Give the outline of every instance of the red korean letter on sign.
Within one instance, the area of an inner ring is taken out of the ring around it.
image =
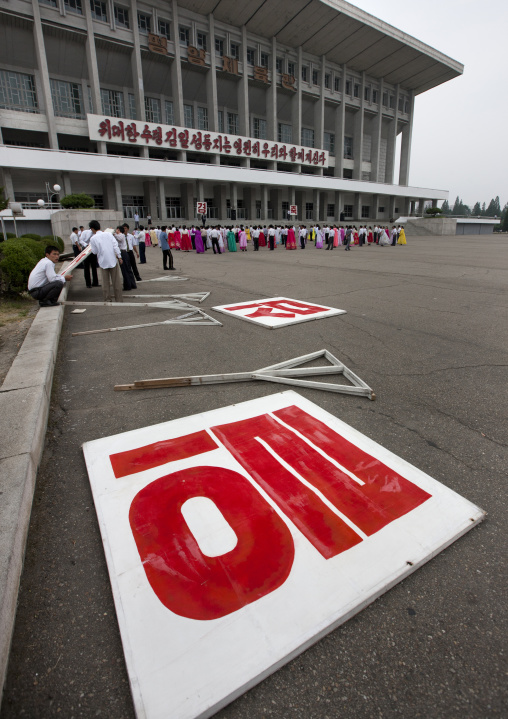
[[[299,315],[305,316],[325,311],[327,308],[320,306],[289,299],[283,299],[279,300],[262,301],[243,305],[231,306],[224,308],[229,311],[235,311],[254,308],[254,312],[245,316],[252,318],[255,317],[263,317],[267,316],[285,318],[293,318]]]
[[[265,596],[282,585],[289,575],[294,560],[294,545],[290,531],[282,519],[245,477],[233,471],[218,467],[200,466],[166,475],[144,487],[133,499],[129,514],[129,520],[141,560],[150,585],[162,604],[177,615],[196,620],[211,620],[225,616]],[[186,501],[196,497],[206,497],[215,504],[236,535],[237,542],[234,548],[220,557],[204,556],[180,509]]]
[[[359,542],[359,536],[321,501],[315,493],[300,481],[273,456],[272,452],[318,491],[357,528],[369,536],[378,531],[391,522],[409,512],[430,498],[429,494],[353,444],[315,418],[295,406],[273,413],[298,431],[359,480],[354,480],[292,431],[265,415],[212,428],[213,432],[253,478],[269,495],[325,558],[330,558]],[[271,452],[258,440],[262,440],[270,448]]]

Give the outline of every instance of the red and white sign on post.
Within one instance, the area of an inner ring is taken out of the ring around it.
[[[454,492],[294,392],[290,391],[84,444],[84,452],[102,534],[137,716],[152,719],[207,717],[361,609],[483,519],[483,512]]]
[[[207,213],[207,202],[197,202],[197,215],[199,216],[206,215]]]
[[[290,207],[289,214],[293,216],[297,216],[298,212],[298,208],[297,205],[291,205]]]
[[[261,325],[271,329],[275,329],[293,324],[340,315],[347,312],[344,310],[316,304],[305,300],[296,300],[284,297],[271,298],[213,307],[213,309],[224,314]]]

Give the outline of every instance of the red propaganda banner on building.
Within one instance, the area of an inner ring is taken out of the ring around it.
[[[152,719],[211,717],[213,712],[362,608],[478,523],[484,515],[477,507],[298,394],[291,391],[86,443],[84,452],[104,544],[137,715]]]
[[[87,117],[90,140],[119,144],[159,147],[203,153],[211,153],[246,158],[250,157],[269,160],[275,160],[295,164],[303,164],[318,167],[327,167],[329,163],[329,152],[321,149],[310,149],[292,144],[262,140],[222,133],[210,132],[167,125],[88,114]]]

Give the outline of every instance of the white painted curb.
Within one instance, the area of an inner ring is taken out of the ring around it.
[[[61,306],[43,308],[38,312],[14,361],[0,389],[0,637],[0,686],[3,690],[7,671],[8,659],[15,622],[19,587],[23,564],[37,471],[42,458],[49,411],[53,377],[65,307]],[[67,282],[60,295],[60,302],[66,299],[69,286]]]

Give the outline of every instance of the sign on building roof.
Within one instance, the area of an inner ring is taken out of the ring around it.
[[[152,719],[208,717],[356,613],[482,520],[482,511],[434,479],[296,393],[291,391],[85,443],[84,452],[102,535],[137,716]]]

